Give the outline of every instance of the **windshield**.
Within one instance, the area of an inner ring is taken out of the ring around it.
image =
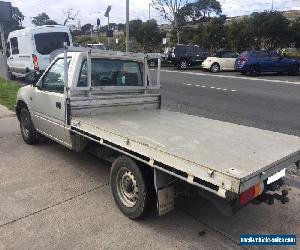
[[[36,47],[36,49],[39,54],[46,55],[50,54],[53,51],[57,49],[63,48],[63,42],[67,42],[68,45],[70,45],[70,41],[68,33],[64,32],[52,32],[50,33],[45,33],[35,34],[34,36]]]
[[[93,58],[91,61],[91,82],[92,86],[143,86],[143,73],[142,64],[138,62],[130,61],[115,60],[107,59]],[[83,87],[87,86],[87,61],[85,60],[82,66],[78,83],[78,87]]]

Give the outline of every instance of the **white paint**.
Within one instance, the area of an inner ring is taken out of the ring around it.
[[[267,179],[267,184],[268,184],[272,183],[281,178],[285,176],[286,168],[283,169]]]
[[[229,90],[227,89],[223,89],[219,87],[212,86],[208,88],[213,89],[225,91]],[[201,85],[195,84],[190,84],[182,83],[183,85],[188,86],[196,87],[200,87],[200,86]],[[234,92],[238,91],[234,89],[228,91]],[[206,88],[208,86],[203,85],[201,86],[202,88]]]
[[[291,84],[300,85],[300,81],[295,82],[284,80],[279,80],[273,79],[275,80],[259,78],[255,77],[256,78],[250,77],[237,76],[233,76],[218,74],[199,73],[193,72],[182,72],[174,70],[162,70],[160,71],[165,72],[183,74],[188,74],[192,75],[205,76],[222,78],[239,79],[253,81],[260,81],[276,83],[286,83]]]

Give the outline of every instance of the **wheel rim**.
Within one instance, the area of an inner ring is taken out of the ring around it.
[[[21,127],[22,133],[25,138],[28,138],[29,136],[30,131],[29,133],[29,131],[30,125],[28,116],[26,114],[22,114],[21,117]]]
[[[215,65],[212,65],[212,71],[214,72],[218,72],[219,70],[219,68],[217,64],[213,64]]]
[[[181,68],[185,69],[186,67],[187,69],[187,62],[186,61],[182,61],[181,64]]]
[[[118,171],[117,178],[117,192],[120,199],[125,206],[130,208],[136,205],[136,204],[138,200],[138,195],[139,195],[137,182],[133,174],[128,168],[124,167],[123,167]]]

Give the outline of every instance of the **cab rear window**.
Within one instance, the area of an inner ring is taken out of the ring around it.
[[[63,44],[65,41],[69,45],[70,45],[70,41],[68,33],[64,32],[52,32],[50,33],[45,33],[35,34],[34,36],[36,48],[37,52],[42,55],[47,55],[51,53],[53,51],[57,49],[63,48]]]

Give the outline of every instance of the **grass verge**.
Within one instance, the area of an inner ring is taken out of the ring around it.
[[[8,81],[2,78],[0,78],[0,104],[5,106],[11,110],[13,110],[16,103],[16,96],[18,91],[21,86],[17,84],[18,83],[12,81]]]

